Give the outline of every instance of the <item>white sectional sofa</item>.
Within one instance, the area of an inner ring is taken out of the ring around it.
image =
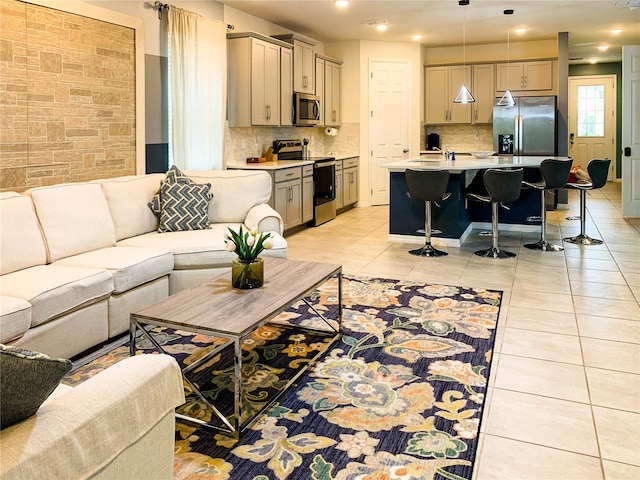
[[[184,173],[195,183],[210,183],[213,196],[208,205],[209,229],[158,233],[158,218],[148,206],[166,175],[160,174],[121,177],[82,183],[53,185],[31,189],[23,194],[8,192],[0,193],[0,343],[38,351],[54,357],[71,358],[128,330],[130,313],[207,279],[229,267],[235,254],[225,250],[224,235],[228,227],[246,226],[272,232],[274,247],[263,252],[263,256],[287,257],[287,244],[282,236],[283,224],[280,215],[267,204],[271,193],[271,178],[265,171],[206,171]]]

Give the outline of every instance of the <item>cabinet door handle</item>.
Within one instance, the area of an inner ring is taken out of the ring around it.
[[[525,76],[524,79],[524,87],[526,90],[527,86],[528,76]]]

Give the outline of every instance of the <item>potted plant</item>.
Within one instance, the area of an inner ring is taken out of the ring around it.
[[[270,232],[258,232],[257,227],[247,230],[240,226],[238,232],[230,227],[225,235],[225,241],[226,251],[234,252],[238,255],[232,262],[232,286],[236,288],[245,289],[249,289],[261,287],[264,282],[264,264],[263,259],[258,256],[263,250],[272,248],[273,244]]]

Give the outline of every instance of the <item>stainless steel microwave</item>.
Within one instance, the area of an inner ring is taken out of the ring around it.
[[[318,96],[301,93],[294,93],[294,126],[313,126],[319,124],[320,120],[320,99]]]

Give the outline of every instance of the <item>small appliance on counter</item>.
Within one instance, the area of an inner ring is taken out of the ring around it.
[[[440,151],[440,138],[439,134],[433,133],[427,135],[427,142],[426,149],[429,151]]]

